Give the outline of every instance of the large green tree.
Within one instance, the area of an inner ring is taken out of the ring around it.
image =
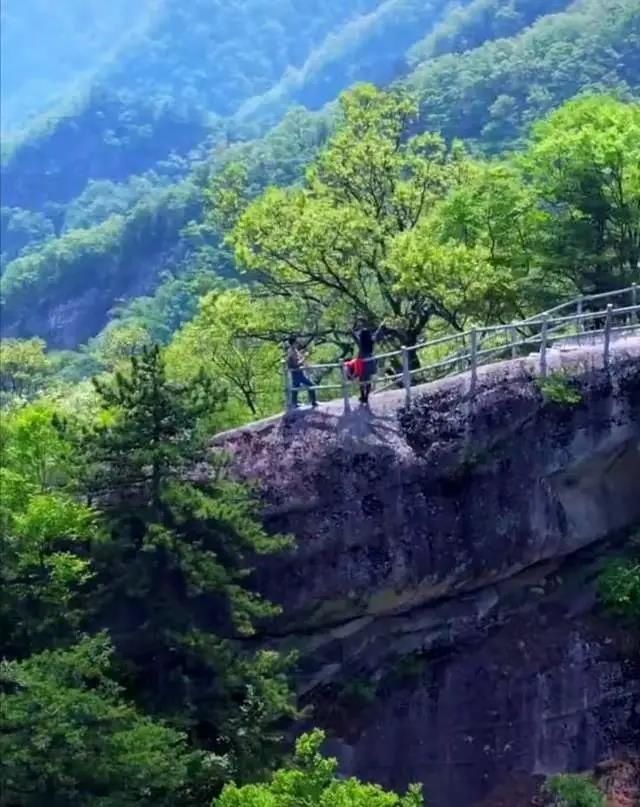
[[[289,660],[269,651],[252,655],[242,650],[243,640],[254,633],[256,623],[278,611],[249,588],[248,581],[253,557],[289,546],[286,538],[266,535],[260,524],[256,508],[247,490],[225,478],[223,461],[210,453],[202,425],[222,403],[219,391],[202,375],[185,384],[168,381],[162,352],[155,346],[132,358],[129,372],[118,373],[113,381],[96,384],[103,410],[95,428],[83,437],[89,469],[87,488],[107,518],[110,535],[94,558],[97,576],[94,606],[100,625],[107,625],[124,666],[125,680],[141,705],[187,731],[192,741],[228,757],[228,763],[239,777],[259,773],[279,739],[276,721],[294,713],[285,673]]]
[[[434,317],[458,328],[459,318],[445,287],[426,284],[417,289],[401,283],[404,269],[392,249],[397,239],[419,228],[459,179],[464,152],[456,145],[450,150],[439,136],[428,134],[410,136],[417,109],[409,98],[363,85],[341,97],[341,123],[332,139],[307,172],[304,188],[270,189],[240,216],[230,237],[239,265],[254,273],[259,282],[274,296],[304,301],[308,327],[319,336],[345,337],[357,316],[375,323],[386,322],[386,336],[397,345],[416,343]],[[465,281],[468,272],[476,269],[458,261],[458,253],[442,240],[433,252],[439,271],[447,273],[449,289]],[[227,193],[223,204],[231,206]]]
[[[234,247],[237,263],[253,275],[257,287],[279,299],[294,300],[304,308],[302,335],[336,343],[345,353],[345,342],[357,317],[374,324],[384,323],[383,335],[392,347],[415,344],[435,329],[462,330],[470,324],[511,320],[526,308],[525,293],[535,279],[537,239],[542,218],[534,191],[526,186],[521,173],[515,166],[472,160],[457,142],[448,147],[438,134],[414,134],[416,107],[410,98],[364,85],[342,96],[340,122],[333,137],[308,170],[303,187],[269,190],[239,215],[233,199],[244,199],[241,170],[233,171],[230,183],[211,194],[218,219],[226,210],[234,225],[228,242]]]
[[[622,102],[607,96],[594,96],[572,100],[534,128],[533,139],[524,162],[545,215],[540,249],[547,267],[557,283],[571,285],[573,292],[594,292],[610,290],[640,280],[640,104]]]
[[[121,689],[113,680],[113,650],[107,638],[101,635],[91,639],[85,639],[67,650],[45,651],[26,660],[0,663],[0,695],[2,699],[2,730],[0,734],[0,804],[24,807],[130,807],[142,805],[172,805],[188,802],[189,780],[203,763],[202,754],[188,750],[183,734],[142,715],[123,699]]]

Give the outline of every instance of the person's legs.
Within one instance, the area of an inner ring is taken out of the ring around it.
[[[302,382],[307,388],[310,403],[313,407],[317,406],[316,392],[314,388],[314,383],[304,374],[302,374]]]
[[[301,370],[291,370],[291,399],[292,407],[294,408],[298,407],[298,397],[299,389],[302,383],[300,378],[304,376]]]
[[[302,370],[294,370],[292,373],[292,386],[293,384],[292,399],[293,405],[295,408],[298,404],[298,394],[300,387],[305,386],[308,392],[310,404],[315,407],[317,403],[316,393],[313,382],[308,378]]]
[[[364,405],[368,405],[369,398],[372,388],[371,380],[375,374],[376,370],[376,366],[375,359],[371,358],[367,358],[364,363],[362,380],[360,386],[360,403]]]

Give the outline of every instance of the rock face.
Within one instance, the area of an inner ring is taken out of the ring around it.
[[[344,771],[397,788],[421,780],[432,807],[529,805],[541,775],[591,768],[609,755],[640,747],[640,668],[622,630],[596,610],[596,574],[611,540],[640,524],[640,339],[617,345],[608,371],[602,367],[598,349],[552,355],[551,369],[573,372],[552,395],[534,379],[535,361],[522,360],[495,366],[482,373],[476,396],[469,398],[464,377],[416,390],[412,407],[402,407],[400,391],[382,394],[370,412],[341,413],[335,405],[223,437],[237,476],[259,483],[270,528],[295,534],[297,552],[260,562],[255,580],[262,591],[285,609],[264,639],[301,650],[300,693],[316,706],[314,721],[332,728],[331,750],[339,756]],[[573,384],[581,400],[568,403],[563,393]]]

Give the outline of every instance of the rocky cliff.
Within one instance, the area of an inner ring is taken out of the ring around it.
[[[344,413],[333,404],[222,437],[237,475],[259,483],[270,528],[295,534],[297,551],[259,564],[256,584],[283,607],[283,615],[261,640],[301,651],[299,693],[315,707],[314,721],[332,729],[331,750],[339,756],[344,771],[394,787],[422,780],[432,807],[529,805],[542,775],[591,768],[608,757],[624,755],[640,748],[640,658],[630,633],[599,610],[596,592],[598,571],[604,561],[640,523],[640,338],[618,342],[608,369],[603,367],[599,347],[552,354],[550,370],[578,395],[553,395],[535,378],[536,360],[529,358],[493,366],[482,372],[476,396],[470,398],[465,376],[416,389],[412,405],[404,408],[399,390],[378,396],[371,412]]]

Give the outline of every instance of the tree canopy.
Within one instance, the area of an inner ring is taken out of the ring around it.
[[[268,784],[249,785],[239,788],[233,784],[227,785],[218,799],[214,801],[213,807],[313,807],[423,807],[424,803],[420,786],[411,786],[406,795],[402,796],[384,790],[376,785],[362,783],[355,779],[340,779],[336,777],[338,765],[335,759],[322,757],[320,748],[325,736],[322,731],[317,730],[298,738],[292,766],[276,772]]]

